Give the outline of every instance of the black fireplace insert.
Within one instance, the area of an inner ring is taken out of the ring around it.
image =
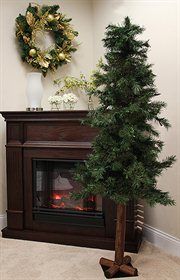
[[[99,195],[92,195],[85,199],[76,200],[72,198],[71,194],[80,190],[81,186],[74,178],[74,172],[77,164],[84,164],[84,161],[70,160],[41,159],[33,159],[33,216],[35,220],[45,220],[62,223],[81,224],[88,222],[88,225],[97,226],[103,226],[102,199]]]

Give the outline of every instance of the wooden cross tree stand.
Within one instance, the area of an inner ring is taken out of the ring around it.
[[[101,258],[99,264],[103,267],[107,267],[108,269],[104,271],[106,278],[112,278],[119,272],[121,272],[124,276],[122,277],[138,276],[138,272],[136,268],[134,268],[131,264],[131,257],[129,256],[124,256],[125,241],[125,237],[126,217],[126,206],[122,204],[118,204],[117,207],[117,216],[116,229],[115,250],[115,261],[110,260],[103,258]]]

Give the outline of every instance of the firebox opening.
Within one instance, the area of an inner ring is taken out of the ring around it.
[[[83,161],[75,160],[66,160],[44,159],[33,159],[33,195],[34,193],[33,202],[33,208],[37,210],[46,209],[52,210],[54,209],[57,213],[57,210],[61,211],[65,210],[83,212],[93,212],[98,213],[102,212],[102,198],[99,196],[91,196],[86,199],[75,200],[70,197],[70,193],[79,191],[81,187],[79,183],[74,180],[74,171],[77,164],[83,164]]]

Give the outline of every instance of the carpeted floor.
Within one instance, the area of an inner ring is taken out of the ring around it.
[[[26,241],[7,239],[0,238],[0,280],[102,280],[106,279],[98,263],[100,257],[113,258],[114,254],[112,251],[76,247],[52,244]],[[133,261],[133,265],[139,269],[139,277],[134,277],[131,279],[146,280],[180,280],[180,259],[175,257],[169,256],[153,246],[150,243],[144,242],[141,247],[139,254],[131,254]]]

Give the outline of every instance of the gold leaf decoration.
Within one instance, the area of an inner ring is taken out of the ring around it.
[[[50,63],[50,62],[45,59],[44,56],[39,54],[37,58],[37,60],[40,66],[45,67],[43,68],[48,68]]]
[[[33,26],[35,22],[35,19],[32,13],[28,11],[26,14],[26,20],[29,25],[29,26]]]
[[[26,36],[23,36],[23,39],[25,43],[28,43],[30,40],[30,38]]]
[[[61,24],[58,24],[58,28],[61,30],[64,30],[65,27]]]

